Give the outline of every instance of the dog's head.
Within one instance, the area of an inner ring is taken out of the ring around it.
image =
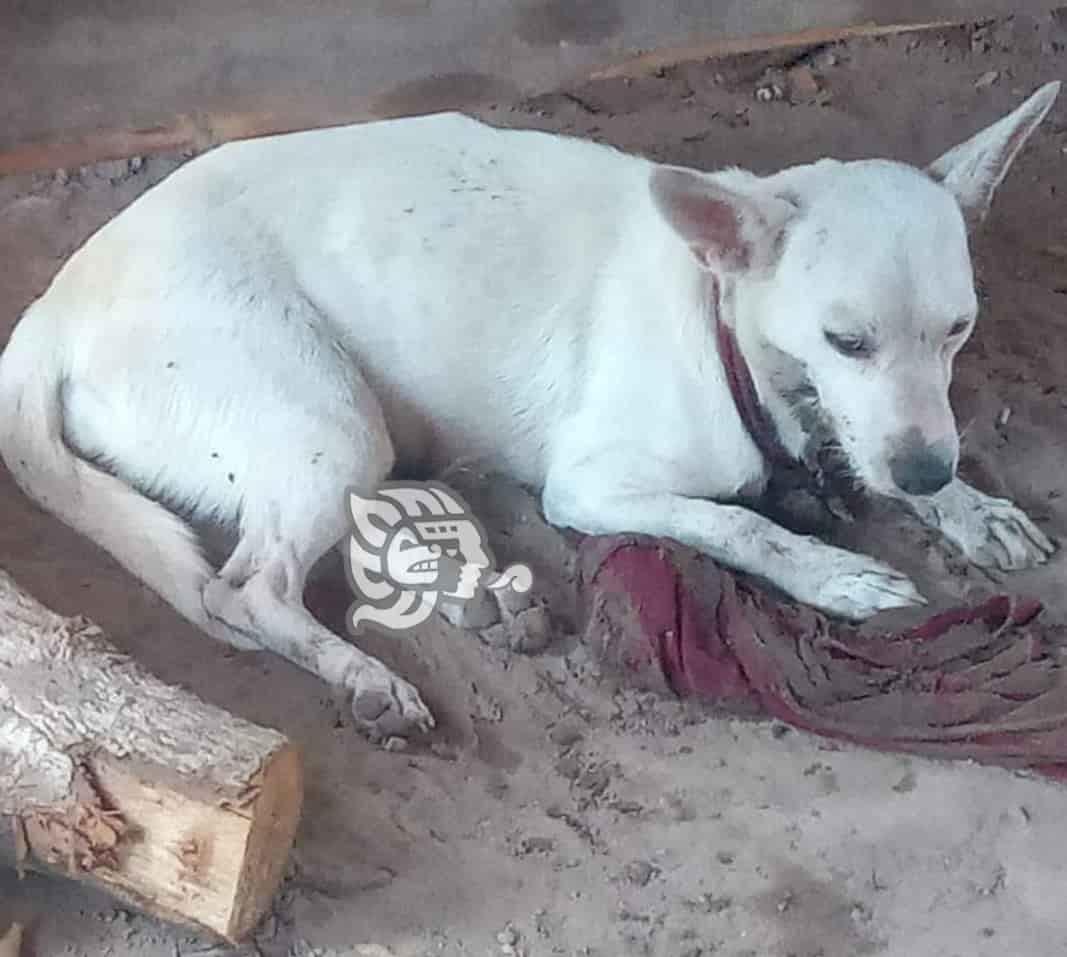
[[[764,399],[779,418],[805,414],[826,424],[855,476],[874,491],[929,495],[951,482],[958,463],[959,441],[948,395],[954,359],[971,333],[978,309],[968,235],[984,219],[994,194],[1021,148],[1052,106],[1060,83],[1045,85],[1018,109],[923,169],[888,161],[841,162],[826,160],[763,178],[736,171],[705,175],[673,167],[658,167],[651,179],[654,204],[703,265],[723,278],[727,312]]]

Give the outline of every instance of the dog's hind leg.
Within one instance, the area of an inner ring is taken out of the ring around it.
[[[64,508],[70,523],[99,541],[174,606],[210,634],[237,645],[272,650],[350,694],[357,723],[368,734],[393,735],[433,726],[433,720],[415,689],[388,668],[318,622],[302,602],[306,576],[316,561],[346,536],[348,487],[372,494],[394,466],[393,446],[379,401],[320,312],[297,292],[275,282],[242,297],[204,281],[174,305],[156,297],[146,304],[126,304],[100,332],[84,336],[84,353],[62,391],[66,436],[80,456],[72,456],[59,441],[33,456],[13,423],[5,447],[11,462],[42,460],[24,479],[27,488],[44,489],[52,508]],[[201,558],[191,529],[156,502],[181,504],[193,519],[236,529],[237,546],[218,572]],[[8,377],[12,396],[24,377],[33,387],[22,388],[40,404],[59,389],[34,386],[34,356],[28,351]],[[69,493],[47,477],[71,473]],[[104,462],[114,475],[105,475],[83,460]],[[188,315],[198,316],[204,327],[190,331]],[[33,335],[46,343],[50,330],[44,326]],[[64,504],[77,498],[85,502],[77,512]],[[141,326],[143,315],[153,315],[151,327]],[[44,424],[30,435],[45,435]]]
[[[231,558],[204,590],[204,605],[208,614],[267,649],[272,650],[352,696],[351,707],[357,725],[372,739],[432,729],[435,721],[414,687],[382,663],[321,625],[304,606],[303,595],[307,574],[316,561],[344,536],[346,524],[344,474],[336,472],[337,482],[308,482],[298,496],[275,502],[268,521],[247,527]]]
[[[377,400],[365,384],[348,372],[354,395],[352,404],[325,404],[297,411],[291,405],[275,411],[288,420],[290,439],[273,466],[264,462],[271,481],[259,481],[245,493],[240,522],[241,537],[232,555],[204,591],[204,606],[209,616],[317,675],[330,685],[351,694],[351,709],[358,727],[372,739],[430,730],[435,721],[416,689],[376,659],[321,625],[304,605],[303,594],[308,574],[317,561],[344,539],[348,525],[346,489],[354,486],[367,496],[373,493],[388,474],[393,464],[393,450]],[[271,395],[264,390],[264,415],[271,416]],[[309,379],[306,389],[313,393],[317,384]]]

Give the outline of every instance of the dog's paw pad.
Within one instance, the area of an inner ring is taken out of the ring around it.
[[[378,741],[404,737],[417,732],[427,732],[435,728],[435,721],[429,709],[422,701],[418,691],[409,683],[382,668],[364,667],[353,673],[346,685],[352,692],[351,710],[356,724],[370,739]]]

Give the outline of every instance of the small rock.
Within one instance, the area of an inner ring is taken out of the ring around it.
[[[996,422],[997,427],[1002,429],[1006,427],[1011,416],[1012,412],[1011,407],[1004,407],[998,415]]]
[[[736,857],[731,853],[722,851],[716,852],[716,859],[721,865],[728,866],[734,864]]]
[[[974,89],[983,89],[993,85],[1000,79],[1000,71],[996,70],[991,70],[981,75],[974,85]]]
[[[544,650],[549,644],[552,636],[551,619],[547,609],[539,604],[518,613],[512,624],[512,638],[510,644],[511,650],[524,654],[535,654]]]
[[[390,736],[384,740],[382,747],[387,751],[396,753],[404,751],[408,748],[408,743],[407,739],[399,736]]]
[[[552,633],[550,616],[547,609],[538,604],[516,614],[511,620],[505,620],[481,630],[480,635],[486,643],[494,647],[508,649],[519,654],[535,654],[545,649],[550,642]]]

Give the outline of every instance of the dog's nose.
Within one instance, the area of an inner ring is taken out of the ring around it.
[[[907,494],[921,496],[932,495],[949,484],[954,474],[954,454],[943,442],[932,445],[910,443],[890,457],[889,464],[892,478],[897,487]]]

